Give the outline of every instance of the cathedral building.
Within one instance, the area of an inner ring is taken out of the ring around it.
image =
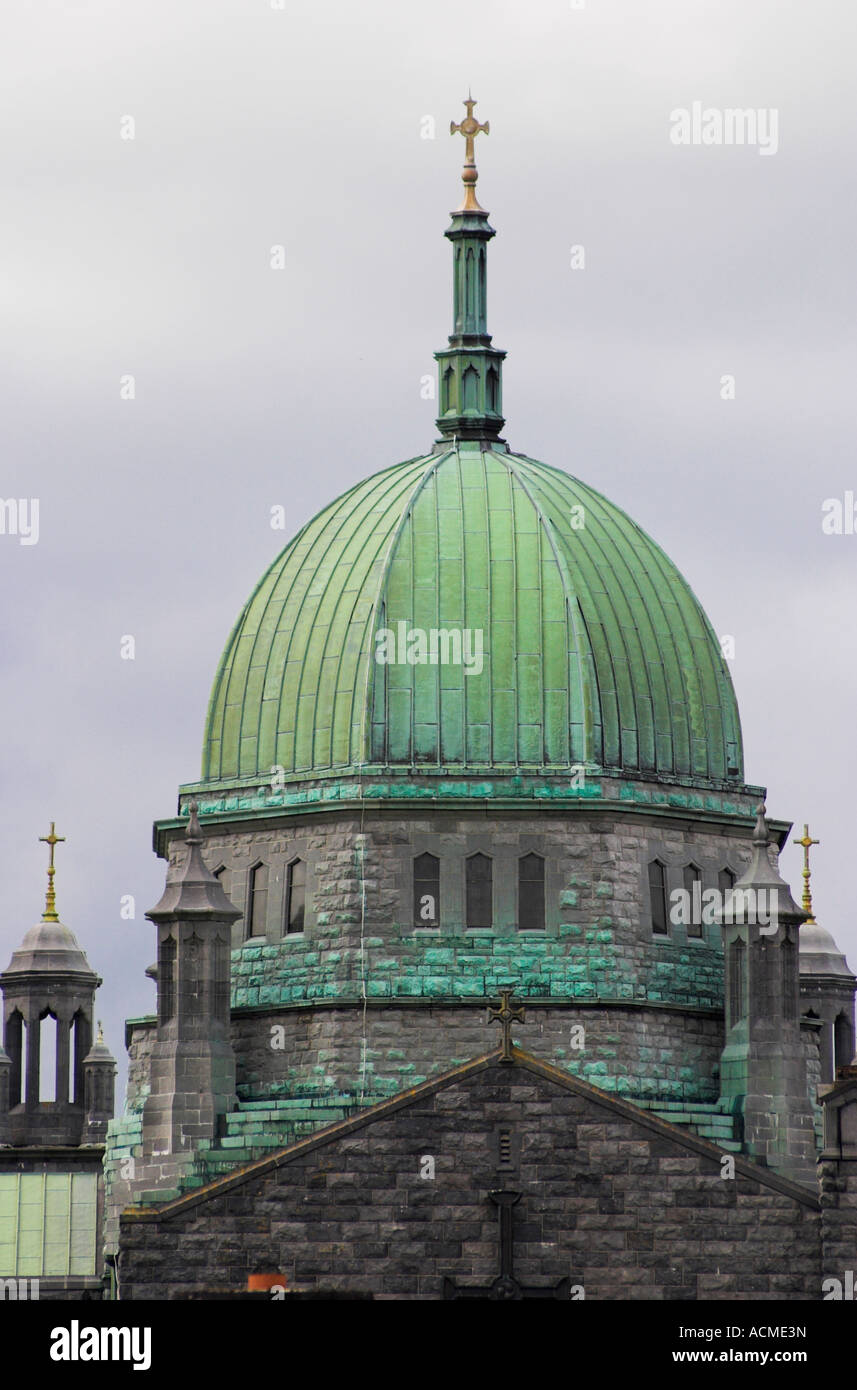
[[[476,196],[475,138],[484,131],[466,101],[463,198],[445,232],[453,253],[453,332],[438,359],[438,438],[429,450],[362,480],[305,525],[263,575],[231,631],[210,693],[200,779],[179,788],[177,814],[156,823],[155,847],[168,866],[163,897],[148,914],[157,936],[157,1014],[128,1021],[129,1081],[125,1113],[108,1124],[104,1160],[104,1251],[119,1298],[201,1298],[267,1288],[292,1293],[409,1298],[816,1298],[857,1259],[857,1069],[854,1065],[854,978],[830,934],[814,921],[808,890],[799,906],[776,866],[791,823],[766,816],[764,788],[746,782],[738,707],[718,639],[690,586],[655,542],[617,506],[565,470],[512,449],[503,434],[503,353],[486,330],[487,250],[494,231]],[[20,1051],[14,962],[1,978],[12,1078]],[[0,1109],[7,1144],[21,1143],[27,1123],[15,1081]]]

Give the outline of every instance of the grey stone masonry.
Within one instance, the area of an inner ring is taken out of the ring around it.
[[[722,910],[725,963],[726,1036],[721,1062],[721,1092],[743,1116],[745,1148],[751,1156],[788,1177],[809,1183],[815,1180],[816,1149],[813,1112],[808,1094],[806,1055],[801,1037],[799,1009],[798,929],[806,914],[798,907],[771,860],[764,810],[760,805],[754,837],[754,856],[745,874],[737,881]]]
[[[495,1030],[487,1021],[486,999],[370,1001],[364,1011],[361,1001],[233,1011],[232,1036],[236,1057],[238,1093],[243,1098],[295,1093],[312,1084],[315,1089],[389,1096],[484,1054]],[[596,1001],[529,998],[525,1002],[525,1021],[513,1028],[515,1040],[529,1052],[605,1090],[630,1098],[715,1101],[718,1093],[717,1070],[724,1029],[720,1010],[651,1004],[630,1000],[601,1005]],[[131,1054],[142,1061],[148,1045],[142,1026],[133,1030]]]
[[[857,1065],[841,1068],[842,1074],[838,1081],[823,1091],[824,1145],[821,1156],[820,1173],[822,1217],[824,1298],[834,1300],[857,1298]]]
[[[277,1274],[287,1289],[365,1293],[384,1299],[441,1299],[450,1286],[491,1288],[499,1272],[498,1191],[514,1206],[511,1233],[514,1280],[547,1296],[564,1280],[567,1298],[623,1300],[820,1299],[822,1252],[818,1194],[720,1150],[515,1049],[509,1065],[495,1052],[325,1131],[160,1208],[126,1213],[120,1222],[120,1284],[123,1299],[174,1298],[246,1289],[249,1274]]]

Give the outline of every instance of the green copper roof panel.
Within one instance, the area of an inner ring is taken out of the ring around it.
[[[93,1173],[2,1173],[0,1177],[0,1277],[92,1276],[96,1273],[97,1241],[97,1175]]]
[[[226,647],[212,693],[205,736],[203,778],[211,783],[267,778],[276,765],[289,774],[332,775],[364,766],[401,764],[426,770],[565,768],[580,761],[625,771],[716,779],[742,775],[740,726],[731,681],[715,635],[688,585],[657,545],[616,506],[564,472],[520,455],[466,441],[456,449],[395,465],[357,485],[311,521],[272,564],[241,614]],[[469,673],[462,661],[409,661],[406,647],[415,629],[429,636],[431,629],[482,637],[482,672],[474,646]],[[395,662],[376,661],[376,635],[382,628],[394,634]],[[574,526],[573,507],[583,508],[584,525]]]

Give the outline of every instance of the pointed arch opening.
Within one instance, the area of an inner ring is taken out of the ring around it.
[[[304,931],[305,925],[306,875],[306,863],[297,857],[287,867],[285,902],[285,921],[287,933],[299,933]]]
[[[420,928],[433,928],[439,926],[440,910],[439,888],[440,884],[440,859],[428,852],[415,857],[413,864],[413,926]]]
[[[69,1100],[75,1105],[83,1105],[85,1101],[84,1061],[92,1045],[92,1029],[91,1020],[82,1010],[78,1010],[73,1017],[69,1026],[69,1050],[71,1061],[68,1080]]]
[[[518,859],[518,926],[520,930],[539,930],[545,927],[545,862],[542,856],[536,853],[530,853]]]
[[[490,929],[493,925],[493,863],[491,858],[481,853],[477,853],[467,858],[465,866],[466,888],[466,926],[470,929]]]
[[[666,866],[663,862],[656,858],[648,864],[648,877],[651,923],[653,935],[669,935],[667,900]]]
[[[479,376],[477,371],[472,365],[467,367],[463,375],[463,409],[465,413],[469,411],[478,412],[479,408]]]
[[[701,899],[702,885],[702,875],[700,867],[692,861],[682,869],[683,879],[683,887],[688,896],[689,910],[686,930],[688,938],[703,938],[703,932]]]
[[[489,367],[486,378],[487,410],[493,413],[499,413],[499,375],[494,367]]]
[[[168,936],[159,942],[158,977],[157,976],[158,994],[159,1020],[161,1024],[167,1023],[174,1017],[176,1006],[176,941],[172,936]]]
[[[10,1108],[20,1105],[25,1094],[26,1038],[26,1027],[23,1015],[16,1008],[6,1020],[4,1046],[12,1064],[10,1075],[10,1093],[9,1100]]]
[[[54,1103],[59,1099],[65,1099],[57,1094],[58,1048],[58,1028],[56,1015],[49,1009],[40,1014],[39,1025],[39,1076],[38,1097],[39,1103]]]
[[[839,1067],[850,1065],[854,1057],[854,1039],[852,1026],[850,1018],[844,1012],[840,1012],[834,1021],[833,1035],[834,1049],[834,1078]]]
[[[269,871],[268,864],[259,862],[250,869],[248,885],[247,937],[265,936],[267,928],[268,892]]]

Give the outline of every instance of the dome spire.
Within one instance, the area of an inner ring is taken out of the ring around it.
[[[40,841],[48,844],[50,848],[49,863],[47,871],[48,879],[45,907],[42,920],[46,922],[58,922],[59,918],[56,909],[56,903],[54,883],[55,868],[54,863],[54,851],[56,843],[65,842],[65,837],[55,836],[55,824],[52,820],[50,827],[50,832],[48,836],[39,837]]]
[[[450,440],[483,440],[491,444],[501,443],[499,435],[505,422],[502,416],[502,363],[506,353],[491,346],[491,337],[487,331],[487,243],[496,233],[488,222],[488,214],[475,197],[475,187],[478,177],[474,155],[476,135],[489,132],[489,122],[480,123],[472,113],[477,101],[469,95],[465,101],[466,115],[459,123],[450,122],[450,134],[461,134],[465,140],[465,159],[462,174],[464,197],[444,234],[453,244],[453,329],[448,348],[434,354],[439,370],[440,413],[436,423],[443,437],[443,447],[448,449]]]

